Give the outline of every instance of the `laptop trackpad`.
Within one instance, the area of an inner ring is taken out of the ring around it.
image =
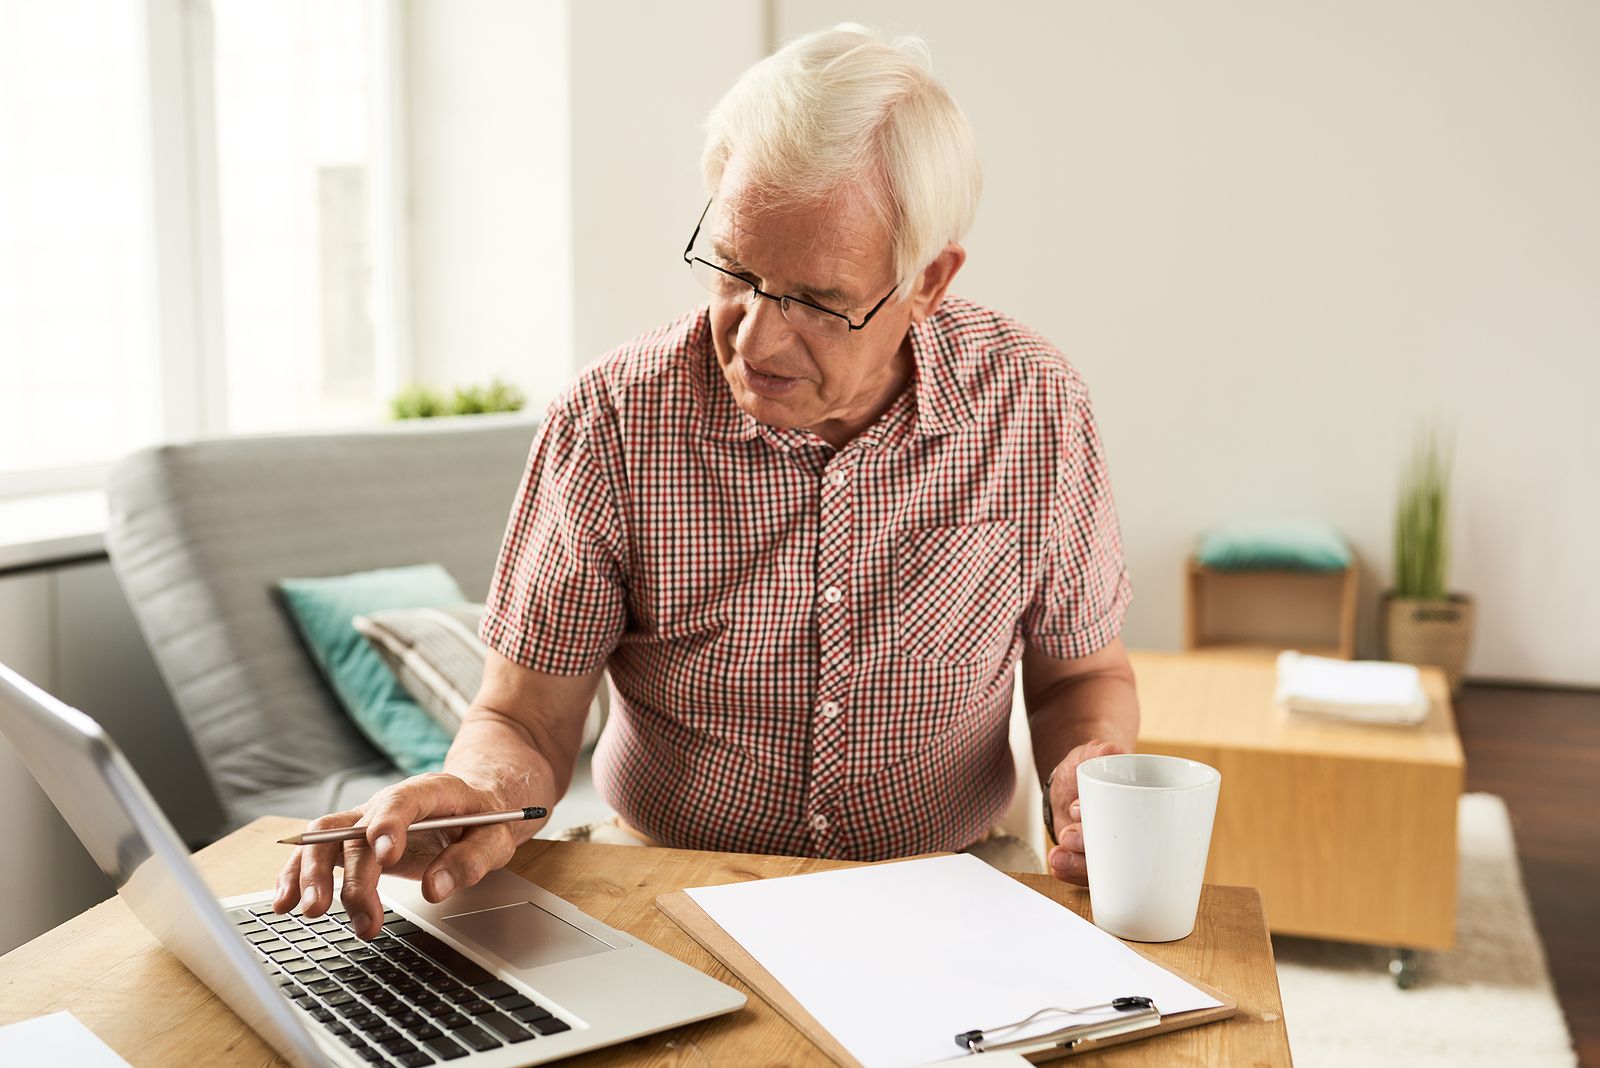
[[[445,917],[443,922],[464,937],[477,943],[519,968],[535,968],[571,959],[608,951],[614,948],[531,902],[522,902],[491,909]]]

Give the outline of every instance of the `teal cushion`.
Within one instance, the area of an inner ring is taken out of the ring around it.
[[[399,681],[353,625],[354,617],[388,609],[445,606],[466,600],[456,582],[441,566],[430,564],[327,577],[283,579],[279,585],[293,618],[319,666],[349,715],[372,743],[408,775],[439,769],[452,739],[407,693]]]
[[[1279,519],[1238,522],[1219,527],[1204,536],[1196,552],[1197,562],[1208,567],[1224,570],[1275,569],[1322,570],[1342,570],[1349,565],[1353,556],[1336,528],[1322,521]]]

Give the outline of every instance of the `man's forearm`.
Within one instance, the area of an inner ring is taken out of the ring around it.
[[[1042,698],[1037,707],[1030,710],[1029,722],[1036,767],[1042,782],[1076,746],[1095,740],[1113,742],[1131,753],[1134,749],[1140,723],[1135,684],[1131,676],[1098,675],[1061,683]]]
[[[527,728],[498,713],[475,706],[469,712],[445,758],[444,770],[479,788],[491,791],[504,799],[508,807],[541,806],[552,810],[569,787],[577,753],[563,754],[563,746],[551,739],[541,746]]]

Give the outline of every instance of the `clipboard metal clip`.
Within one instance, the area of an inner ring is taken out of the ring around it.
[[[1042,1009],[1019,1021],[990,1028],[970,1030],[955,1035],[955,1042],[971,1055],[1003,1049],[1031,1052],[1054,1048],[1071,1049],[1084,1041],[1109,1037],[1156,1026],[1161,1022],[1160,1014],[1151,998],[1140,996],[1118,997],[1107,1003],[1073,1009],[1053,1007]],[[1117,1012],[1115,1016],[1079,1024],[1069,1024],[1048,1032],[1007,1040],[1004,1035],[1027,1027],[1040,1018],[1054,1014],[1071,1016],[1100,1015],[1111,1011]]]

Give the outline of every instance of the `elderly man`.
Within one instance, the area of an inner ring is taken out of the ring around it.
[[[970,129],[913,41],[888,44],[849,26],[803,38],[749,70],[710,114],[703,167],[710,200],[683,256],[710,294],[710,304],[613,352],[583,372],[541,423],[507,531],[481,634],[492,650],[483,684],[440,772],[387,787],[360,808],[315,820],[315,828],[367,823],[364,842],[299,849],[281,875],[277,907],[318,914],[332,904],[331,868],[344,865],[343,898],[358,934],[374,935],[382,920],[374,886],[380,870],[419,878],[435,902],[507,862],[537,826],[517,823],[407,836],[406,825],[422,818],[556,803],[571,782],[587,705],[608,668],[616,702],[593,759],[597,784],[620,818],[602,837],[683,847],[863,859],[962,849],[993,857],[993,832],[1015,789],[1007,736],[1013,672],[1019,656],[1036,760],[1058,836],[1047,860],[1059,878],[1085,880],[1074,768],[1089,755],[1132,750],[1138,718],[1133,676],[1118,632],[1130,593],[1102,450],[1082,380],[1053,346],[998,313],[948,295],[981,185]]]

